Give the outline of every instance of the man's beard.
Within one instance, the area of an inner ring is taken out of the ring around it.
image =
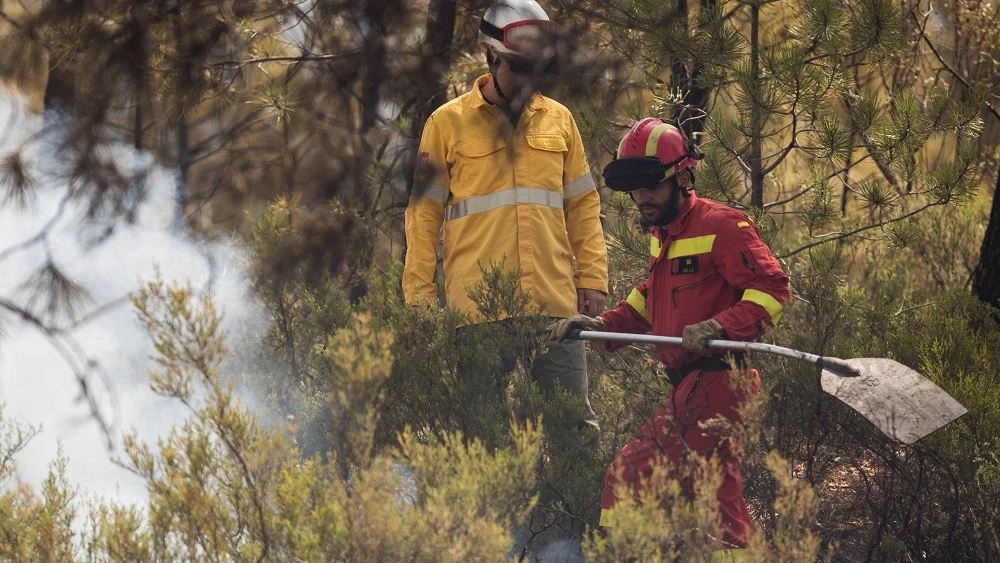
[[[659,208],[659,212],[656,217],[652,220],[647,219],[645,215],[640,212],[639,222],[644,229],[654,226],[666,226],[673,222],[678,213],[681,202],[681,188],[676,188],[669,199],[664,205]]]

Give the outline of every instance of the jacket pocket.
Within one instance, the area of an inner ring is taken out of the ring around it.
[[[564,137],[559,134],[542,134],[536,133],[526,135],[527,143],[529,147],[528,156],[528,174],[535,187],[543,187],[554,190],[562,190],[563,184],[563,174],[566,155],[568,151],[568,146]]]
[[[455,146],[456,159],[452,166],[451,191],[454,199],[460,200],[514,187],[511,182],[513,163],[503,138],[499,136],[491,136],[464,141]]]
[[[676,315],[677,321],[685,325],[706,320],[709,315],[706,300],[702,299],[702,291],[718,273],[693,282],[671,288],[671,297],[672,315]]]
[[[766,277],[782,273],[780,265],[774,257],[769,248],[761,242],[757,241],[753,241],[740,251],[741,259],[745,267],[750,270],[755,277]]]

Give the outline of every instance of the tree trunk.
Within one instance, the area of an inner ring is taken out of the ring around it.
[[[973,291],[980,300],[1000,308],[1000,173],[998,173],[996,189],[993,198],[991,213],[981,250],[979,263],[973,275]]]
[[[138,151],[143,150],[143,127],[142,104],[137,95],[134,113],[133,128],[133,140],[134,148]]]
[[[413,138],[418,138],[426,119],[434,110],[445,102],[446,92],[441,80],[452,63],[454,31],[457,16],[456,0],[430,0],[425,30],[426,44],[430,49],[430,53],[426,53],[425,64],[426,72],[422,73],[423,80],[417,86],[417,106],[412,126]]]
[[[175,228],[179,231],[183,231],[185,224],[185,212],[187,201],[189,171],[191,164],[191,157],[188,140],[188,123],[183,111],[178,119],[176,133],[177,138],[178,164],[179,171],[176,195],[176,205]]]
[[[698,60],[692,60],[689,65],[678,57],[674,61],[671,68],[671,86],[680,89],[683,94],[682,106],[675,116],[679,118],[682,111],[687,110],[696,116],[684,122],[684,132],[695,142],[699,142],[699,134],[704,131],[704,124],[707,114],[709,97],[712,90],[698,85],[698,79],[704,69]],[[677,7],[677,13],[686,23],[688,16],[688,7],[687,0],[679,0]],[[702,10],[712,10],[715,6],[718,0],[705,0],[700,8]]]
[[[416,85],[416,106],[411,124],[411,138],[419,140],[425,121],[433,111],[445,102],[446,90],[441,81],[453,58],[453,49],[454,31],[457,15],[456,0],[430,0],[425,30],[425,45],[430,46],[430,53],[425,53],[424,64],[427,72],[421,73],[423,80]],[[411,173],[407,178],[407,195],[413,192],[413,177]],[[401,254],[405,261],[406,241],[404,236]],[[416,143],[412,149],[412,162],[416,162]]]
[[[751,56],[751,144],[748,159],[751,170],[751,206],[757,209],[763,209],[763,187],[764,175],[762,158],[763,124],[762,110],[759,99],[761,94],[759,60],[759,19],[760,5],[755,2],[750,4],[751,16],[751,36],[750,40]]]
[[[369,54],[363,73],[363,84],[361,90],[361,117],[360,132],[362,136],[377,124],[379,117],[379,111],[382,99],[382,87],[388,78],[388,73],[386,57],[385,35],[380,25],[372,25],[373,29],[366,42],[366,50]]]

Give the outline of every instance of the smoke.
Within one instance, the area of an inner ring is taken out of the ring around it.
[[[558,539],[545,544],[537,550],[536,561],[543,563],[584,563],[584,558],[579,540],[567,539]]]
[[[523,551],[525,555],[524,559],[533,563],[583,563],[585,559],[582,551],[581,538],[578,531],[571,531],[560,526],[556,526],[544,532],[537,538],[530,530],[528,524],[523,524],[513,532],[513,545],[509,555],[509,560],[520,559]]]
[[[174,230],[176,173],[157,166],[150,156],[123,144],[106,148],[106,157],[126,172],[146,171],[145,179],[137,188],[144,192],[133,221],[95,224],[86,218],[86,201],[71,198],[62,164],[44,156],[53,153],[48,147],[57,140],[49,131],[42,135],[42,117],[26,112],[26,103],[16,95],[0,92],[0,163],[21,149],[25,156],[25,173],[34,180],[26,205],[16,205],[0,185],[0,300],[32,312],[47,323],[68,328],[54,340],[36,326],[0,306],[0,395],[8,421],[40,427],[41,432],[15,460],[20,477],[37,488],[60,450],[68,459],[67,474],[82,493],[129,503],[145,501],[144,482],[111,462],[110,457],[120,453],[121,434],[134,428],[143,442],[152,443],[189,414],[176,402],[155,395],[149,388],[146,369],[153,350],[146,334],[139,328],[128,296],[159,269],[165,281],[189,282],[196,291],[211,291],[217,307],[225,313],[223,328],[235,335],[247,326],[262,327],[263,311],[251,301],[249,279],[237,252],[226,240],[198,242]],[[86,291],[72,314],[46,313],[44,292],[36,273],[49,262]],[[110,424],[111,452],[100,422],[101,418]],[[83,384],[94,401],[93,406],[82,400]],[[87,375],[81,383],[74,374],[74,366]]]

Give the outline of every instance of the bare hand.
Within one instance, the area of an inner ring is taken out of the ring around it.
[[[595,289],[577,288],[578,298],[578,313],[585,315],[594,316],[602,314],[605,308],[607,296],[605,293]]]

